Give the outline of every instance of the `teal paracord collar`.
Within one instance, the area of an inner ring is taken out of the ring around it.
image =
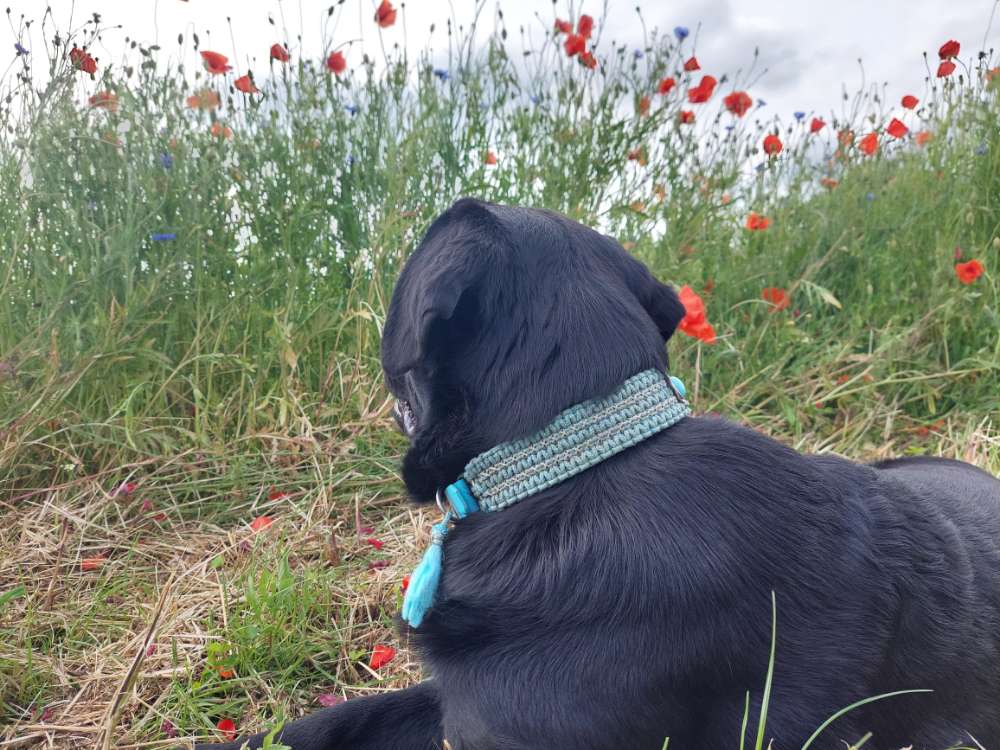
[[[452,515],[460,519],[475,511],[492,512],[502,510],[532,495],[559,483],[675,424],[691,413],[681,381],[652,368],[631,377],[610,395],[577,404],[560,413],[549,425],[529,437],[500,444],[472,459],[466,466],[462,477],[444,490],[452,510],[433,528],[431,545],[410,578],[403,605],[402,618],[416,629],[432,605],[441,571],[442,546]]]

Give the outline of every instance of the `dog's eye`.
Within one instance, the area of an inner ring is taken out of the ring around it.
[[[397,399],[393,408],[393,416],[401,432],[408,437],[412,437],[417,428],[416,418],[408,402],[402,399]]]

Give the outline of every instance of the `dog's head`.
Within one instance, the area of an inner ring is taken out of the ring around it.
[[[394,290],[383,333],[382,362],[389,389],[398,398],[395,417],[412,442],[403,464],[403,478],[411,495],[418,501],[432,501],[436,489],[456,480],[470,458],[500,442],[531,434],[572,404],[609,393],[630,376],[648,368],[667,366],[665,344],[686,312],[673,289],[657,280],[615,241],[558,214],[547,211],[495,205],[462,198],[436,220],[406,264]]]

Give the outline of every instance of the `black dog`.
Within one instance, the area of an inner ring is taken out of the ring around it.
[[[746,692],[751,690],[749,736],[756,726],[769,658],[772,590],[777,597],[777,648],[766,736],[781,750],[798,748],[826,718],[855,701],[895,690],[932,689],[871,704],[839,718],[812,747],[840,748],[872,731],[868,748],[945,748],[957,742],[1000,748],[1000,481],[962,462],[920,458],[863,466],[830,456],[804,456],[762,435],[719,418],[691,417],[578,475],[499,513],[476,513],[456,523],[445,544],[444,573],[434,608],[412,637],[432,678],[409,689],[348,702],[287,725],[280,738],[296,750],[427,750],[448,745],[455,750],[659,750],[668,736],[670,750],[738,748]],[[436,220],[400,275],[386,322],[382,348],[384,370],[412,444],[402,466],[406,485],[416,502],[432,502],[437,489],[457,479],[468,460],[499,443],[534,433],[572,404],[609,393],[638,371],[668,366],[664,345],[685,313],[676,295],[612,240],[553,212],[491,205],[466,198]]]

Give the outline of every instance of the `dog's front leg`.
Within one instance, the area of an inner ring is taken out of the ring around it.
[[[424,682],[413,687],[369,697],[353,699],[287,724],[278,733],[274,739],[294,750],[436,750],[442,747],[441,713],[436,691],[430,682]],[[230,743],[196,745],[196,750],[237,750],[245,745],[252,749],[260,748],[265,734],[259,734]]]

